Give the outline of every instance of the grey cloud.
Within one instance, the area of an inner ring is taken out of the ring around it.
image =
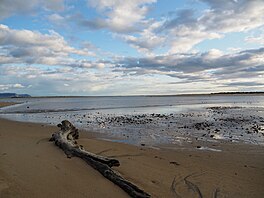
[[[56,11],[60,11],[64,9],[64,0],[17,0],[1,0],[0,7],[0,20],[13,15],[16,14],[31,14],[37,11],[37,9],[46,9]]]
[[[262,71],[263,73],[264,69],[264,65],[258,65],[256,66],[247,68],[241,71],[248,72],[258,72]]]
[[[14,49],[12,50],[11,50],[9,54],[13,57],[18,58],[22,57],[29,56],[33,55],[34,52],[32,50],[24,49]]]
[[[97,19],[89,20],[84,19],[81,21],[79,21],[79,24],[82,26],[86,27],[90,29],[96,29],[94,30],[106,28],[108,26],[106,22],[105,21],[101,19]]]
[[[210,79],[202,78],[203,77],[196,75],[198,76],[191,76],[181,75],[177,75],[177,79],[182,79],[179,81],[174,82],[170,82],[167,84],[174,85],[186,85],[184,86],[191,84],[193,85],[195,83],[200,84],[198,83],[203,83],[213,85],[211,84],[216,84],[214,79]],[[174,78],[176,77],[175,75]]]
[[[93,30],[108,29],[114,32],[123,33],[135,32],[139,31],[140,28],[137,27],[132,25],[123,26],[121,25],[113,25],[113,23],[102,18],[96,18],[90,19],[86,18],[83,14],[79,13],[73,15],[68,17],[70,21],[71,22],[81,28]]]
[[[65,6],[64,8],[64,0],[44,0],[43,3],[43,4],[47,9],[56,11],[60,11],[64,10]]]
[[[190,9],[185,9],[183,10],[178,11],[173,15],[173,18],[170,16],[168,20],[165,21],[163,25],[159,30],[159,31],[163,31],[165,29],[169,29],[177,27],[175,26],[184,25],[194,25],[197,21],[198,20],[194,17],[195,11],[196,10]]]
[[[207,79],[202,76],[196,75],[198,74],[194,75],[190,75],[182,73],[176,73],[172,74],[167,74],[167,76],[169,76],[173,78],[183,79],[185,83],[186,81],[186,83],[189,82],[195,82],[208,81],[208,79]],[[181,82],[177,82],[179,83],[183,83],[182,80]],[[171,84],[175,84],[174,82]]]
[[[245,87],[250,86],[252,86],[250,87],[255,86],[263,86],[264,84],[264,83],[252,82],[233,82],[231,83],[226,83],[225,86],[243,86],[241,87],[247,86]]]
[[[209,5],[210,5],[211,9],[218,10],[226,9],[232,7],[239,6],[243,5],[243,4],[248,2],[248,0],[220,0],[222,1],[216,0],[198,0],[205,3]],[[263,0],[261,0],[250,0],[252,1],[259,2]]]
[[[125,35],[119,37],[121,38],[127,42],[129,44],[135,48],[139,50],[138,51],[146,53],[150,52],[156,48],[157,48],[157,45],[160,48],[164,47],[166,45],[164,44],[165,38],[163,37],[157,37],[157,36],[153,34],[151,36],[151,33],[147,33],[145,32],[143,36],[139,38],[133,36],[129,36]]]
[[[229,80],[246,79],[244,80],[253,79],[257,79],[261,78],[259,76],[263,75],[264,73],[252,72],[245,72],[233,69],[228,69],[230,70],[225,70],[222,72],[216,72],[214,75],[217,80]]]
[[[1,0],[0,7],[0,19],[6,18],[7,17],[13,14],[17,11],[23,14],[24,13],[28,12],[34,9],[35,5],[36,5],[37,1],[27,0],[23,1],[17,0],[13,1],[7,0]]]
[[[200,23],[205,26],[206,30],[228,32],[238,31],[238,32],[258,27],[264,24],[264,19],[263,13],[264,5],[264,1],[260,0],[250,0],[252,1],[244,0],[231,1],[229,0],[220,1],[212,0],[201,0],[206,3],[210,6],[210,11],[206,12],[199,20]]]
[[[149,73],[156,71],[168,73],[167,75],[171,77],[176,77],[182,79],[192,79],[194,80],[203,79],[203,76],[199,76],[200,72],[205,72],[211,70],[210,75],[210,79],[225,78],[227,75],[230,79],[236,76],[237,78],[241,77],[246,78],[247,73],[249,73],[248,70],[252,70],[252,77],[258,75],[258,71],[263,72],[264,62],[264,48],[255,49],[242,51],[234,54],[230,54],[222,55],[215,56],[209,52],[200,54],[201,53],[191,54],[177,54],[171,55],[157,56],[146,58],[126,58],[119,61],[117,65],[120,70],[124,68],[124,71],[134,69],[138,70],[149,71]],[[167,72],[176,72],[176,74],[172,74]]]

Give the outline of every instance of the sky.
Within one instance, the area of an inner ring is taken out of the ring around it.
[[[77,95],[87,96],[96,95],[130,95],[187,94],[238,91],[264,91],[264,0],[139,0],[0,0],[0,92],[28,93],[34,96]]]

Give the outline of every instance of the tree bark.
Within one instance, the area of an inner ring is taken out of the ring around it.
[[[80,145],[78,145],[76,139],[80,138],[79,137],[79,132],[69,121],[65,120],[56,126],[60,127],[60,129],[58,132],[54,133],[50,139],[50,141],[54,141],[56,145],[62,149],[69,158],[74,156],[79,157],[88,163],[92,167],[101,173],[104,177],[108,179],[117,185],[130,195],[131,197],[136,198],[147,198],[151,196],[139,188],[135,185],[123,178],[118,172],[111,169],[112,166],[119,166],[120,164],[118,160],[97,155],[84,150],[84,148]]]

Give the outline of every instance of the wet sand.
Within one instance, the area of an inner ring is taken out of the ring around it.
[[[248,144],[226,143],[212,143],[208,146],[223,151],[218,152],[193,149],[193,145],[189,147],[184,147],[165,145],[160,148],[149,148],[143,145],[138,147],[130,145],[95,139],[95,134],[81,132],[78,143],[83,145],[86,150],[120,160],[121,166],[116,168],[124,177],[142,188],[154,197],[264,197],[264,150],[262,146],[256,146]],[[84,162],[77,158],[68,159],[63,152],[48,140],[52,133],[59,128],[38,124],[16,122],[0,119],[0,197],[105,197],[128,197],[126,193],[103,177]]]
[[[0,108],[3,107],[13,105],[17,103],[9,102],[0,102]]]

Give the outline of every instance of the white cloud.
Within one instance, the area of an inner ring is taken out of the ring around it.
[[[16,88],[24,88],[24,86],[20,84],[16,83],[18,84],[14,84],[13,87]]]
[[[156,29],[155,28],[159,27],[161,23],[159,22],[157,22],[155,23],[150,24],[148,28],[142,30],[139,34],[139,36],[127,35],[120,35],[116,36],[119,37],[124,40],[133,47],[137,49],[139,52],[147,55],[151,55],[153,50],[157,48],[161,48],[165,46],[166,37],[161,35],[158,35],[152,32]]]
[[[208,51],[208,54],[207,52],[205,56],[204,54],[204,58],[210,60],[210,59],[214,59],[224,56],[224,53],[221,51],[217,49],[210,49],[212,50]]]
[[[138,28],[144,24],[146,19],[144,18],[148,11],[148,5],[156,2],[156,0],[133,0],[129,1],[115,0],[88,0],[88,4],[95,9],[105,17],[94,20],[88,20],[85,24],[89,27],[97,29],[104,28],[108,28],[115,32],[123,32],[138,31]]]
[[[160,19],[159,21],[151,20],[148,21],[148,27],[144,29],[136,35],[130,36],[123,36],[127,42],[140,51],[138,52],[148,53],[160,47],[160,42],[167,47],[170,54],[188,52],[194,48],[198,44],[206,40],[217,39],[223,38],[227,33],[234,32],[245,32],[260,27],[264,25],[264,0],[242,0],[234,1],[226,0],[222,1],[208,0],[198,0],[205,3],[210,7],[199,13],[192,9],[179,10],[172,15],[169,15],[165,18]],[[262,36],[258,38],[248,38],[247,42],[256,42],[262,39]]]
[[[181,27],[170,30],[169,33],[170,37],[167,37],[168,39],[167,43],[168,42],[170,46],[169,54],[170,53],[178,53],[187,52],[191,50],[197,44],[207,39],[209,40],[214,39],[218,39],[222,38],[222,35],[215,33],[204,32],[199,30],[196,30],[192,28],[184,27]]]
[[[242,51],[231,54],[225,54],[217,49],[213,49],[205,53],[195,53],[169,54],[161,56],[151,56],[143,58],[116,58],[112,64],[116,64],[116,67],[104,67],[99,70],[95,69],[70,67],[55,67],[45,68],[38,66],[11,66],[7,65],[1,68],[0,73],[0,89],[4,90],[8,88],[4,82],[9,82],[9,84],[18,87],[24,86],[31,95],[113,95],[136,94],[157,94],[186,93],[190,92],[195,93],[224,91],[255,88],[259,90],[263,90],[264,61],[264,48]],[[102,60],[98,62],[104,63]],[[191,83],[191,87],[187,85]]]
[[[8,90],[14,88],[16,89],[19,88],[17,89],[22,88],[26,87],[21,84],[17,83],[15,84],[0,84],[0,90],[3,91]]]
[[[222,1],[208,0],[201,0],[209,5],[210,9],[205,12],[199,19],[198,22],[203,25],[206,30],[220,32],[240,32],[256,28],[262,26],[264,22],[264,18],[263,14],[264,10],[264,0],[242,0],[234,1],[226,0]]]
[[[72,47],[62,35],[52,30],[46,33],[22,29],[13,29],[5,25],[0,25],[0,90],[13,90],[26,89],[30,92],[37,95],[59,94],[80,95],[86,95],[151,94],[155,93],[166,94],[185,89],[189,92],[197,92],[212,91],[254,87],[261,88],[264,74],[264,48],[245,50],[236,47],[221,51],[217,49],[212,49],[205,52],[195,51],[196,45],[207,40],[220,39],[233,32],[259,32],[258,28],[264,25],[264,0],[239,0],[235,1],[227,0],[220,1],[216,0],[200,0],[192,2],[203,2],[207,8],[201,12],[191,9],[179,10],[158,19],[151,18],[147,15],[149,10],[156,0],[133,0],[129,1],[115,0],[87,0],[89,6],[97,11],[98,17],[87,19],[85,13],[56,12],[64,9],[64,0],[50,1],[39,0],[11,1],[3,0],[0,4],[0,19],[16,14],[36,14],[40,10],[40,16],[45,15],[47,20],[58,26],[53,26],[58,30],[63,26],[76,30],[73,22],[91,29],[108,29],[102,33],[109,34],[109,30],[115,38],[121,39],[144,55],[143,57],[121,57],[110,52],[105,52],[95,46],[88,41],[84,42],[80,48]],[[256,43],[262,46],[264,38],[262,33],[258,35],[248,37],[244,40],[249,43]],[[191,82],[193,86],[185,86]],[[74,35],[77,39],[80,35]],[[93,35],[90,31],[88,35]],[[83,34],[80,40],[84,38]]]
[[[63,95],[66,94],[72,95],[73,94],[79,95],[90,94],[97,94],[101,92],[101,91],[106,92],[108,87],[111,87],[119,81],[116,78],[117,74],[115,74],[110,71],[105,76],[106,70],[92,70],[84,68],[61,67],[59,68],[45,68],[33,66],[6,66],[0,69],[0,77],[0,89],[4,90],[16,87],[20,87],[26,85],[32,85],[30,86],[24,86],[27,88],[27,92],[33,93],[33,95],[49,95],[54,93]],[[17,81],[21,82],[21,86],[17,83],[13,81]],[[6,85],[2,82],[10,82],[10,84]],[[118,87],[114,88],[118,90]]]
[[[71,46],[66,42],[62,36],[55,32],[51,31],[47,34],[43,34],[39,32],[35,31],[25,30],[17,30],[11,29],[7,26],[0,24],[0,44],[2,51],[0,54],[1,59],[0,62],[2,64],[18,63],[31,64],[60,65],[83,67],[87,67],[87,63],[89,63],[89,67],[96,67],[98,64],[98,62],[94,63],[85,59],[80,60],[72,58],[71,55],[77,55],[85,57],[92,57],[96,56],[95,53],[86,48],[81,49],[77,49]]]
[[[211,7],[207,10],[205,10],[203,14],[196,20],[193,18],[189,19],[189,23],[185,21],[184,25],[178,20],[176,20],[180,18],[172,19],[169,23],[170,26],[167,25],[167,28],[169,28],[169,32],[173,32],[178,39],[176,39],[176,43],[180,46],[185,42],[181,42],[181,39],[185,39],[184,41],[190,44],[190,45],[186,47],[187,51],[200,42],[208,39],[212,39],[219,38],[223,37],[225,33],[236,32],[242,32],[250,30],[264,25],[264,1],[260,0],[251,0],[253,1],[244,0],[233,1],[227,0],[221,1],[209,0],[201,0],[209,5]],[[187,33],[184,33],[185,28]],[[178,17],[182,17],[179,14]]]
[[[253,43],[257,44],[264,45],[264,30],[263,33],[257,36],[253,36],[247,37],[246,36],[245,41],[249,43]]]
[[[58,14],[52,14],[47,17],[47,18],[50,22],[55,24],[61,26],[65,23],[66,23],[65,18],[62,16]]]

